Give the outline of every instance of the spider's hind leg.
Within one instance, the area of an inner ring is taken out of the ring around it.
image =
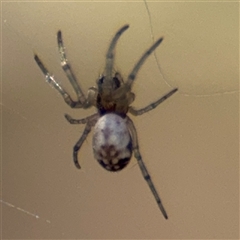
[[[153,183],[145,165],[143,161],[140,153],[138,144],[137,133],[134,125],[132,121],[128,116],[127,118],[127,122],[128,128],[130,132],[132,139],[132,143],[133,147],[134,155],[137,160],[139,166],[141,170],[143,176],[152,192],[157,203],[165,219],[169,219],[168,218],[167,214],[162,204],[161,200]]]

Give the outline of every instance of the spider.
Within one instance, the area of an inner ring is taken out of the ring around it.
[[[133,152],[143,176],[152,192],[159,207],[165,219],[169,219],[163,206],[159,196],[140,154],[136,129],[132,121],[127,115],[128,112],[136,116],[143,114],[155,108],[161,103],[175,93],[179,89],[175,88],[154,102],[141,109],[136,109],[130,106],[134,100],[135,96],[131,91],[133,83],[139,70],[144,62],[161,43],[163,38],[158,39],[142,56],[133,68],[128,77],[127,81],[124,82],[119,72],[114,72],[113,68],[114,64],[114,50],[119,39],[123,32],[129,28],[129,25],[124,25],[115,34],[111,42],[106,55],[106,63],[104,72],[98,79],[96,83],[97,87],[90,87],[86,97],[83,92],[69,64],[68,63],[60,29],[57,33],[58,48],[60,55],[62,68],[76,93],[77,97],[77,101],[72,100],[70,96],[49,72],[42,62],[39,57],[35,54],[34,58],[37,64],[45,76],[46,81],[58,91],[62,96],[65,102],[72,108],[81,108],[86,109],[93,106],[97,108],[97,113],[82,119],[74,119],[69,115],[65,113],[65,117],[70,124],[86,124],[83,132],[73,149],[73,158],[75,166],[80,169],[77,155],[80,148],[90,132],[92,127],[94,127],[92,145],[95,158],[104,169],[115,172],[121,170],[126,167],[130,160]]]

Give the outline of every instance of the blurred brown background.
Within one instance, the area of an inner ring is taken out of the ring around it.
[[[216,238],[229,239],[238,238],[239,218],[239,185],[238,172],[239,150],[238,91],[239,63],[238,58],[239,4],[231,2],[149,2],[146,7],[145,1],[133,2],[2,2],[2,136],[2,217],[2,238],[7,239],[65,239],[69,238],[82,239],[152,238],[159,239],[212,239]],[[83,125],[70,125],[62,114],[67,113],[76,118],[82,118],[95,112],[95,109],[85,110],[72,110],[65,104],[60,95],[45,82],[43,75],[33,59],[33,53],[37,53],[51,72],[70,93],[75,96],[71,87],[61,68],[56,39],[56,32],[61,28],[69,60],[85,92],[95,81],[104,68],[106,50],[114,33],[127,22],[131,27],[124,33],[117,45],[116,68],[125,78],[141,55],[158,37],[164,36],[164,40],[156,52],[156,59],[153,54],[143,66],[137,78],[133,89],[137,97],[133,105],[137,107],[144,106],[166,93],[173,87],[178,87],[180,91],[153,111],[139,117],[132,117],[138,131],[141,153],[162,199],[169,216],[168,222],[163,217],[147,185],[143,179],[135,159],[127,169],[115,174],[103,170],[93,157],[91,146],[91,133],[79,154],[81,170],[76,169],[72,160],[72,148],[83,131]],[[157,62],[160,64],[164,78],[160,73]]]

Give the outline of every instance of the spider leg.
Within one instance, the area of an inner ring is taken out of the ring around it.
[[[128,79],[126,83],[126,88],[127,86],[130,90],[131,89],[134,79],[135,79],[138,72],[140,68],[143,64],[144,62],[151,54],[160,44],[162,42],[163,38],[158,39],[146,52],[145,52],[137,63],[134,67],[131,73],[129,74]]]
[[[66,114],[64,115],[67,120],[70,124],[85,124],[89,122],[91,123],[91,126],[95,125],[96,122],[99,117],[99,114],[97,113],[95,114],[94,114],[88,117],[81,119],[73,119],[70,115]]]
[[[103,89],[105,94],[109,94],[112,89],[112,74],[114,62],[114,50],[118,40],[124,31],[128,29],[129,27],[129,25],[124,25],[123,27],[119,29],[113,38],[111,42],[108,50],[106,56],[105,76],[104,86],[102,86],[102,91]]]
[[[87,123],[85,127],[84,131],[80,138],[74,146],[73,149],[73,159],[75,166],[79,169],[81,168],[79,164],[77,154],[78,156],[78,151],[79,151],[83,143],[87,137],[89,133],[91,130],[91,125]]]
[[[79,169],[81,168],[79,164],[77,154],[78,156],[78,151],[79,151],[83,143],[87,137],[90,131],[91,131],[91,127],[94,126],[99,117],[99,115],[98,114],[94,114],[90,116],[83,119],[73,119],[70,115],[66,114],[65,113],[65,118],[70,122],[68,123],[75,124],[86,124],[84,131],[80,138],[74,146],[73,151],[73,159],[75,166]]]
[[[65,48],[63,44],[62,35],[61,31],[59,30],[57,34],[58,49],[60,54],[61,62],[62,69],[63,69],[70,82],[74,89],[77,95],[79,104],[84,108],[87,108],[91,106],[87,100],[79,85],[73,72],[70,65],[68,64],[66,55],[65,50]]]
[[[176,92],[177,92],[178,89],[176,88],[172,90],[156,101],[152,103],[141,109],[134,109],[134,108],[130,106],[129,108],[129,112],[134,115],[137,116],[145,113],[149,111],[154,109],[155,108],[161,103],[163,102],[171,96]]]
[[[128,128],[130,132],[132,138],[133,148],[134,155],[137,160],[143,176],[152,192],[159,207],[165,219],[169,219],[168,218],[167,214],[162,204],[161,200],[153,183],[145,165],[143,161],[140,153],[138,144],[137,133],[134,125],[132,121],[128,116],[127,118],[127,122]]]
[[[34,58],[37,64],[45,76],[47,82],[57,90],[62,96],[65,102],[72,108],[79,108],[81,107],[81,103],[80,102],[76,102],[72,100],[70,96],[59,83],[55,80],[53,76],[51,76],[49,72],[42,62],[39,57],[35,54]]]

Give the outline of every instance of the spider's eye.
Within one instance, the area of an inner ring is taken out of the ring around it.
[[[104,76],[101,76],[98,80],[98,84],[103,84],[104,78]]]
[[[117,77],[113,77],[114,90],[115,89],[116,89],[120,87],[121,83]]]

